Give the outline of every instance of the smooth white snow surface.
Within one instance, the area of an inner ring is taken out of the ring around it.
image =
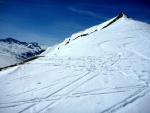
[[[150,113],[149,104],[150,106],[150,25],[124,17],[123,17],[104,29],[97,29],[95,32],[91,33],[90,29],[86,31],[90,31],[89,35],[80,37],[74,40],[71,38],[76,35],[72,35],[68,44],[65,41],[55,47],[49,48],[42,54],[46,56],[24,64],[7,69],[0,72],[0,113],[114,113],[112,112],[121,113]]]

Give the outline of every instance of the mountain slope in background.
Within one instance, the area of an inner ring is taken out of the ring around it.
[[[149,113],[150,111],[149,104],[150,106],[150,69],[149,71],[150,63],[150,25],[139,21],[134,20],[121,13],[120,15],[108,21],[75,34],[65,40],[61,43],[53,47],[49,47],[46,51],[42,53],[43,57],[37,59],[30,62],[7,69],[0,72],[0,94],[0,112],[5,113],[81,113]]]
[[[3,67],[11,65],[17,63],[24,61],[29,58],[34,57],[32,56],[38,55],[43,52],[46,48],[46,45],[45,47],[35,42],[25,43],[27,42],[21,42],[12,38],[8,38],[4,39],[0,39],[0,67]]]

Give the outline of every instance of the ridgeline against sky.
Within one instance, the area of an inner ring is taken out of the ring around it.
[[[150,1],[148,0],[96,0],[83,0],[79,1],[71,0],[52,0],[54,1],[48,0],[0,0],[0,38],[5,38],[10,37],[15,38],[22,41],[34,41],[49,45],[53,45],[61,41],[65,38],[69,36],[73,33],[83,30],[92,26],[95,25],[99,24],[117,15],[121,12],[123,12],[129,15],[134,19],[135,19],[149,23],[150,23]]]

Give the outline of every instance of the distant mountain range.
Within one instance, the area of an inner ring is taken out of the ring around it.
[[[3,67],[17,63],[19,63],[27,59],[40,54],[47,48],[47,46],[38,44],[39,43],[33,42],[22,42],[12,38],[7,38],[5,39],[0,39],[0,67]]]

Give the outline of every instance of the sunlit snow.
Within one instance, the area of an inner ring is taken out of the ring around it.
[[[142,22],[136,21],[130,18],[127,18],[125,15],[109,26],[103,29],[102,28],[115,18],[100,25],[98,25],[84,31],[74,34],[63,42],[53,47],[49,47],[42,55],[42,57],[23,65],[19,65],[0,72],[0,113],[110,113],[114,112],[121,113],[149,113],[150,111],[149,104],[150,106],[150,25]],[[88,34],[85,36],[80,36],[84,34]]]

